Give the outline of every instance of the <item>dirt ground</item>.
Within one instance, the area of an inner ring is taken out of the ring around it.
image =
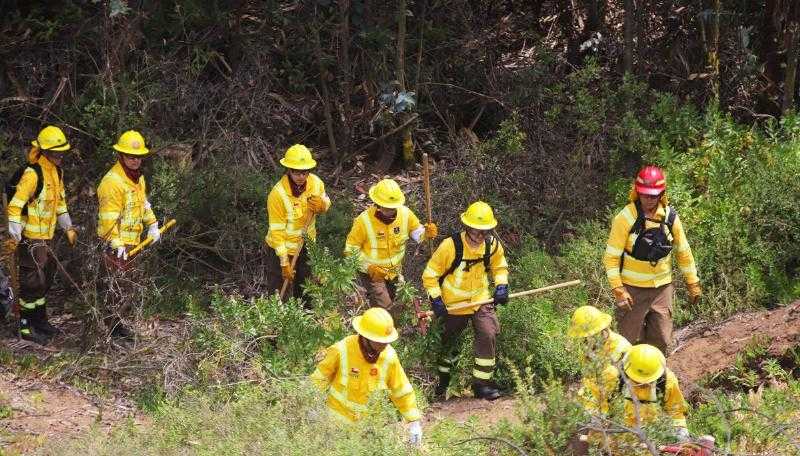
[[[767,337],[769,341],[768,351],[771,356],[782,357],[787,350],[800,345],[800,300],[789,305],[772,310],[760,311],[738,314],[716,324],[699,324],[683,328],[677,332],[677,345],[668,359],[668,365],[677,375],[686,396],[691,398],[697,390],[697,382],[703,377],[717,373],[733,365],[737,355],[756,337]]]
[[[483,424],[493,425],[503,420],[514,421],[519,421],[515,411],[517,404],[517,400],[510,397],[503,397],[494,401],[489,401],[467,397],[452,398],[444,402],[433,403],[428,410],[424,419],[424,426],[427,427],[443,419],[449,419],[457,423],[465,423],[473,417]]]

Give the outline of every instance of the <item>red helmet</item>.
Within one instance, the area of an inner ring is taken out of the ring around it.
[[[662,170],[658,166],[650,165],[643,168],[638,174],[635,181],[635,188],[638,194],[652,195],[655,196],[660,194],[666,190],[666,179]]]

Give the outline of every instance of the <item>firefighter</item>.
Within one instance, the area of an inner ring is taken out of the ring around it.
[[[486,202],[479,201],[470,205],[460,218],[465,230],[442,241],[427,264],[422,276],[423,284],[429,296],[434,314],[443,321],[442,345],[438,361],[439,382],[435,391],[437,397],[444,397],[451,378],[451,370],[457,355],[459,336],[470,321],[475,332],[473,377],[472,386],[475,397],[493,400],[501,396],[491,380],[496,364],[496,338],[500,330],[500,325],[495,312],[495,305],[505,304],[508,300],[508,267],[502,245],[491,233],[498,223],[491,208]],[[460,310],[450,313],[447,308],[459,304],[489,299],[490,275],[495,286],[493,295],[494,303]]]
[[[327,404],[331,412],[349,422],[357,422],[367,410],[367,405],[372,394],[378,391],[385,390],[400,413],[409,424],[408,428],[411,444],[420,444],[422,439],[421,414],[417,406],[415,393],[406,375],[395,350],[390,344],[399,338],[391,316],[385,309],[374,307],[353,319],[353,326],[357,334],[351,335],[328,347],[324,358],[309,378],[323,391],[327,393]]]
[[[53,240],[56,224],[64,231],[68,242],[73,247],[78,237],[67,209],[61,164],[66,153],[71,147],[62,130],[55,126],[46,126],[37,136],[28,155],[28,164],[13,176],[9,183],[9,193],[13,194],[7,209],[9,235],[17,244],[16,254],[19,267],[19,301],[20,309],[19,334],[21,338],[40,344],[46,344],[59,330],[48,322],[46,296],[52,284],[57,261],[53,255]]]
[[[359,259],[360,280],[367,291],[370,305],[388,310],[396,320],[397,316],[393,309],[396,285],[402,278],[402,268],[407,242],[409,237],[418,243],[435,237],[439,231],[434,223],[421,224],[418,218],[404,203],[406,198],[396,181],[389,179],[383,179],[369,189],[369,196],[374,204],[356,217],[346,240],[344,255],[358,255]]]
[[[656,346],[665,354],[672,338],[672,325],[673,303],[672,252],[677,258],[677,262],[686,282],[691,305],[695,304],[701,296],[701,288],[694,259],[682,223],[674,209],[668,205],[666,190],[666,179],[662,170],[655,166],[646,166],[638,174],[632,186],[629,198],[630,202],[613,220],[603,260],[608,279],[617,303],[616,317],[620,334],[633,343],[646,343]]]
[[[624,400],[625,423],[629,428],[653,422],[664,412],[671,418],[675,436],[681,442],[688,441],[690,437],[687,427],[686,415],[687,405],[675,374],[666,367],[666,360],[662,352],[651,344],[634,345],[622,359],[622,368],[628,381],[621,376],[618,367],[608,365],[602,375],[602,380],[598,382],[593,379],[584,380],[584,386],[579,392],[579,396],[587,411],[596,414],[606,414],[609,410],[609,402],[615,397],[621,396]],[[639,422],[637,424],[637,412],[631,393],[635,394],[639,404],[638,410]]]
[[[327,211],[332,204],[325,191],[325,185],[319,177],[311,172],[317,164],[306,145],[296,144],[288,148],[280,162],[286,169],[284,176],[277,182],[268,195],[266,203],[268,222],[268,230],[265,241],[270,250],[270,262],[273,270],[281,269],[281,279],[293,283],[292,296],[299,298],[301,294],[301,285],[310,272],[305,242],[300,250],[298,249],[300,243],[304,236],[311,240],[316,240],[316,216]],[[273,280],[269,289],[280,289],[280,281]],[[299,255],[294,271],[291,265],[294,255]]]
[[[97,234],[101,242],[104,276],[99,293],[104,296],[103,320],[111,336],[121,338],[131,338],[133,334],[128,326],[123,323],[128,314],[133,303],[130,295],[136,291],[139,278],[138,269],[128,260],[128,252],[142,241],[142,234],[146,232],[146,236],[152,238],[154,243],[160,239],[159,224],[147,196],[147,188],[142,169],[143,160],[150,154],[143,137],[138,131],[130,130],[121,134],[113,148],[117,153],[117,161],[101,180],[97,190],[97,196],[99,201]]]

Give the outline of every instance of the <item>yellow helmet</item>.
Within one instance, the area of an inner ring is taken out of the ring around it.
[[[486,203],[482,201],[478,201],[471,204],[464,213],[461,214],[460,218],[463,223],[468,226],[480,230],[490,230],[497,226],[497,221],[490,206]]]
[[[666,367],[666,359],[659,349],[651,345],[645,344],[640,344],[632,347],[623,360],[624,370],[627,376],[633,381],[639,384],[645,384],[650,383],[658,379],[664,374]]]
[[[385,309],[378,307],[374,307],[365,311],[363,315],[355,317],[353,321],[353,326],[357,333],[369,340],[380,343],[390,343],[398,339],[398,333],[395,328],[393,320],[391,316]]]
[[[295,144],[287,149],[284,157],[279,162],[287,168],[298,170],[308,170],[316,167],[317,163],[313,158],[309,149],[305,146],[301,144]]]
[[[611,315],[605,313],[593,306],[585,305],[576,309],[572,315],[570,326],[568,330],[568,337],[581,338],[592,336],[609,327],[612,319]]]
[[[44,128],[38,134],[37,139],[32,141],[32,145],[44,151],[68,151],[71,147],[67,140],[66,136],[60,128],[51,125]]]
[[[398,183],[391,179],[383,179],[369,189],[369,196],[371,200],[379,206],[391,209],[395,209],[401,207],[405,202],[405,197]]]
[[[138,132],[133,130],[129,130],[121,134],[116,144],[112,145],[114,149],[120,152],[128,155],[141,156],[147,155],[149,151],[145,144],[145,138]]]

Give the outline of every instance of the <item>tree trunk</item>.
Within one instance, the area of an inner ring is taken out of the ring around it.
[[[326,129],[332,156],[340,159],[336,144],[332,114],[331,114],[329,93],[327,85],[327,71],[324,66],[321,46],[319,32],[317,28],[318,23],[312,25],[314,42],[314,52],[318,67],[320,84],[322,92],[322,100],[323,108],[326,124]]]
[[[340,40],[339,67],[342,72],[341,92],[343,99],[340,122],[342,127],[341,131],[340,152],[342,158],[346,157],[350,150],[352,140],[351,129],[351,113],[352,71],[349,50],[350,39],[349,38],[349,20],[350,0],[339,0],[340,26]]]
[[[399,91],[406,91],[405,72],[405,49],[406,27],[406,18],[407,4],[406,0],[399,0],[397,16],[398,26],[396,49],[396,76],[399,86]],[[403,161],[406,166],[410,166],[414,161],[414,146],[411,133],[412,127],[410,125],[403,129],[402,138],[402,153]],[[408,112],[398,117],[401,122],[407,120]]]
[[[721,0],[712,0],[713,10],[711,19],[710,40],[710,46],[708,54],[708,65],[710,76],[711,91],[714,99],[718,102],[720,98],[719,60],[719,46],[720,26]]]
[[[634,4],[634,0],[624,0],[624,8],[625,12],[624,21],[624,52],[623,56],[624,68],[624,73],[629,74],[634,74],[634,70],[633,66],[634,62],[634,46],[635,23],[636,13]]]

